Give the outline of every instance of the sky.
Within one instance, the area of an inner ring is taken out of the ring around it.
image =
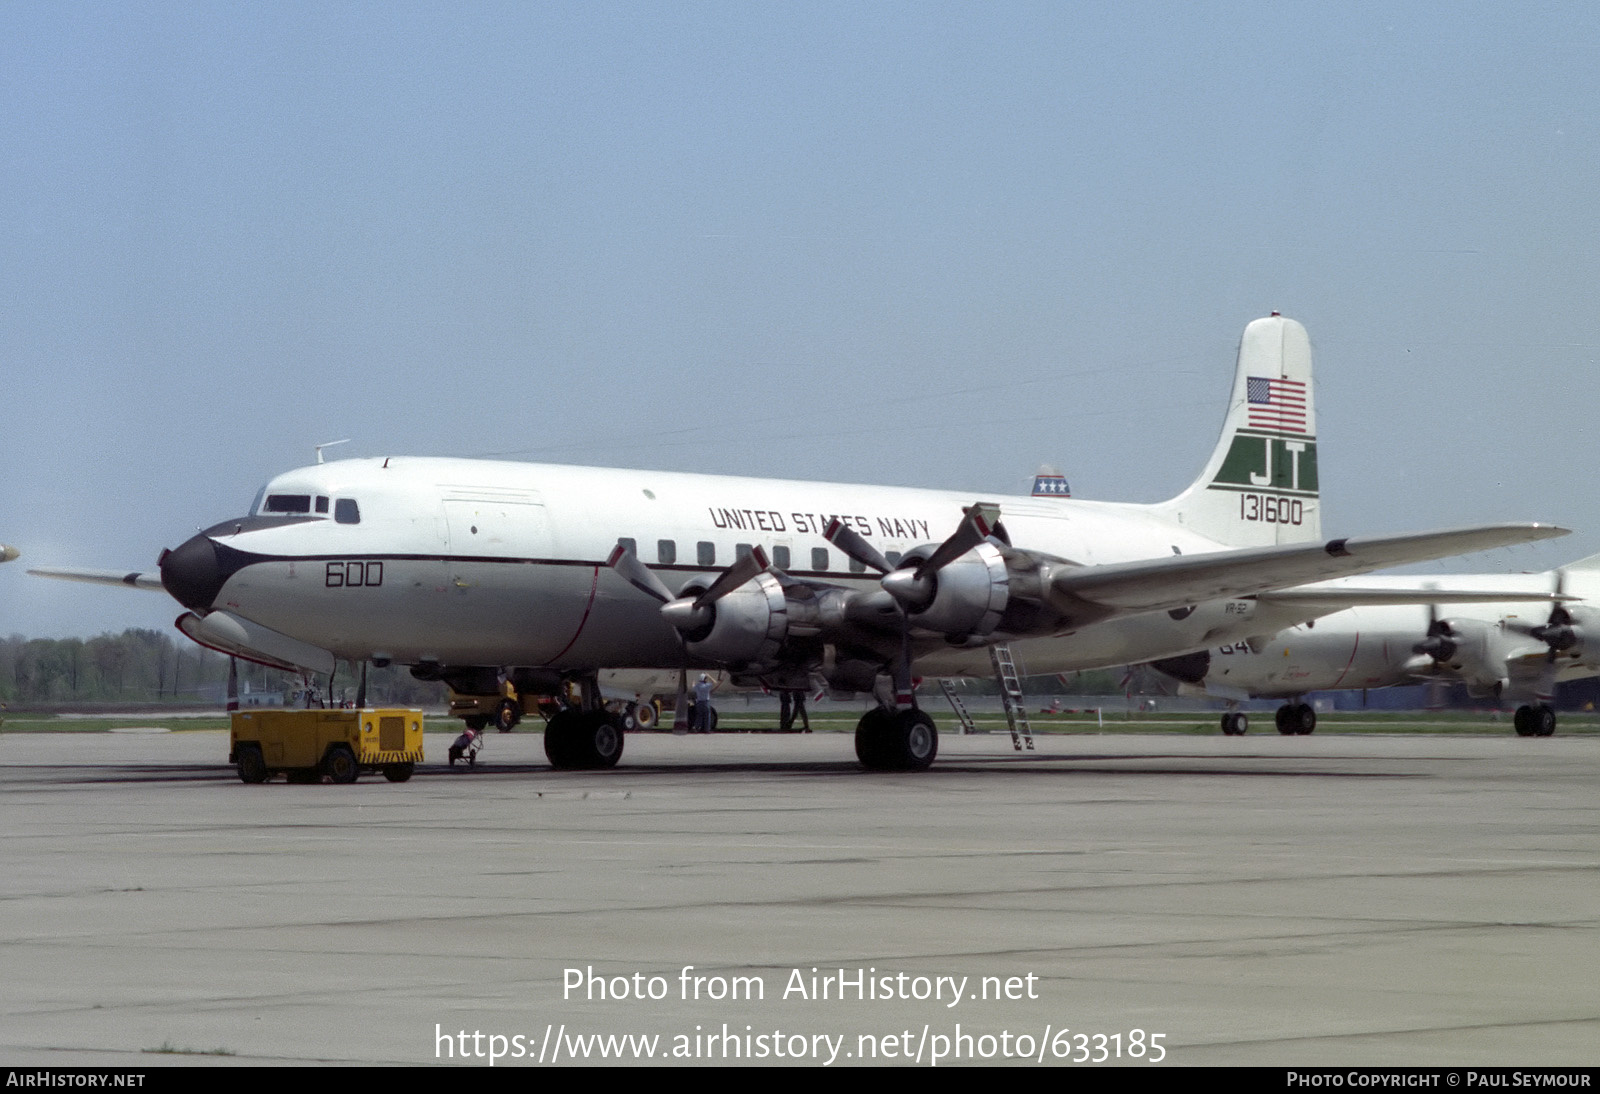
[[[1591,4],[685,3],[12,3],[0,13],[0,373],[4,381],[0,537],[24,555],[0,570],[0,633],[52,638],[169,625],[181,609],[162,594],[43,581],[25,565],[144,569],[199,528],[241,514],[267,477],[314,461],[314,444],[351,438],[328,456],[453,455],[964,489],[990,498],[1025,492],[1041,462],[1062,467],[1078,497],[1155,502],[1184,488],[1214,445],[1243,325],[1276,309],[1306,324],[1314,347],[1325,533],[1355,535],[1541,519],[1574,529],[1567,539],[1434,565],[1432,571],[1541,569],[1600,551],[1595,394],[1600,384],[1600,9]]]

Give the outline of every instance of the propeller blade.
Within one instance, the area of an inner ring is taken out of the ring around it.
[[[838,518],[834,517],[823,533],[825,539],[832,543],[852,559],[882,574],[887,574],[892,568],[888,560],[860,535]]]
[[[366,709],[368,664],[364,659],[361,665],[360,677],[355,704],[356,709],[361,710]]]
[[[236,658],[229,656],[229,672],[227,688],[227,698],[226,709],[230,714],[239,710],[237,666]]]
[[[954,533],[917,567],[916,576],[920,579],[937,572],[981,543],[990,535],[999,517],[999,506],[991,503],[977,503],[964,511],[966,515]]]
[[[695,599],[693,607],[697,610],[710,606],[769,568],[770,563],[765,552],[759,545],[754,545],[748,555],[737,560],[719,575],[711,585]]]
[[[673,595],[655,573],[642,563],[631,549],[619,542],[607,561],[607,565],[624,577],[630,584],[661,602],[666,603],[674,599]]]

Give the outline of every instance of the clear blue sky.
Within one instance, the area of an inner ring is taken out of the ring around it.
[[[0,571],[0,632],[50,636],[168,625],[180,609],[164,596],[31,579],[24,564],[144,568],[199,527],[240,513],[269,475],[312,461],[312,444],[352,436],[340,455],[514,453],[516,458],[1021,492],[1040,461],[1061,465],[1080,497],[1155,501],[1185,486],[1212,445],[1242,325],[1275,308],[1306,323],[1316,351],[1326,529],[1333,535],[1423,529],[1509,519],[1555,520],[1577,530],[1565,541],[1456,563],[1480,569],[1539,568],[1600,550],[1595,393],[1600,342],[1600,12],[1593,4],[336,4],[10,4],[0,10],[0,360],[5,382],[0,538],[26,555]]]

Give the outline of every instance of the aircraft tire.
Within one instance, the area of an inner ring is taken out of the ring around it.
[[[614,767],[622,755],[625,739],[625,732],[621,717],[601,711],[583,715],[581,730],[575,739],[575,751],[579,766],[586,769],[603,769]]]
[[[581,731],[582,713],[572,709],[558,711],[549,720],[544,731],[544,748],[549,761],[556,769],[572,769],[580,766],[575,742]]]
[[[1314,708],[1308,704],[1300,704],[1295,707],[1293,722],[1296,735],[1309,735],[1314,732],[1316,725],[1316,713]]]
[[[247,784],[258,784],[266,782],[269,776],[260,746],[246,743],[237,749],[237,769],[240,780]]]
[[[1295,735],[1296,731],[1293,721],[1294,706],[1288,704],[1279,707],[1275,713],[1275,724],[1281,735]]]
[[[1517,708],[1514,714],[1513,721],[1514,728],[1517,735],[1523,737],[1533,736],[1535,731],[1532,721],[1533,708],[1525,705]]]
[[[413,776],[414,764],[410,762],[385,765],[382,772],[387,781],[398,783],[407,781]]]
[[[930,715],[918,708],[912,708],[900,712],[894,719],[890,757],[893,770],[925,770],[935,761],[938,749],[938,736],[935,722]]]
[[[324,757],[321,770],[334,784],[350,784],[356,782],[359,775],[359,766],[353,753],[347,745],[338,744],[330,747]]]
[[[1247,713],[1241,711],[1236,713],[1234,721],[1235,735],[1246,735],[1249,725],[1249,718]]]
[[[520,722],[522,714],[521,708],[517,701],[506,697],[497,706],[494,720],[497,729],[503,733],[509,732]]]
[[[892,714],[880,707],[875,707],[865,713],[858,722],[855,739],[855,746],[858,759],[869,770],[887,770],[888,760],[887,738],[891,729]]]
[[[1554,734],[1557,720],[1555,710],[1550,705],[1541,705],[1534,708],[1534,713],[1530,720],[1535,736],[1548,737]]]

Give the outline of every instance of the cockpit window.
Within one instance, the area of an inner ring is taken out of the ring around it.
[[[335,519],[337,523],[346,524],[356,524],[360,523],[359,507],[355,499],[342,498],[335,501]]]
[[[329,502],[329,498],[325,496],[317,496],[315,500],[315,509],[318,514],[325,514],[328,512]]]
[[[311,499],[309,495],[287,494],[272,494],[267,496],[264,511],[270,513],[304,514],[310,512],[311,506]]]

